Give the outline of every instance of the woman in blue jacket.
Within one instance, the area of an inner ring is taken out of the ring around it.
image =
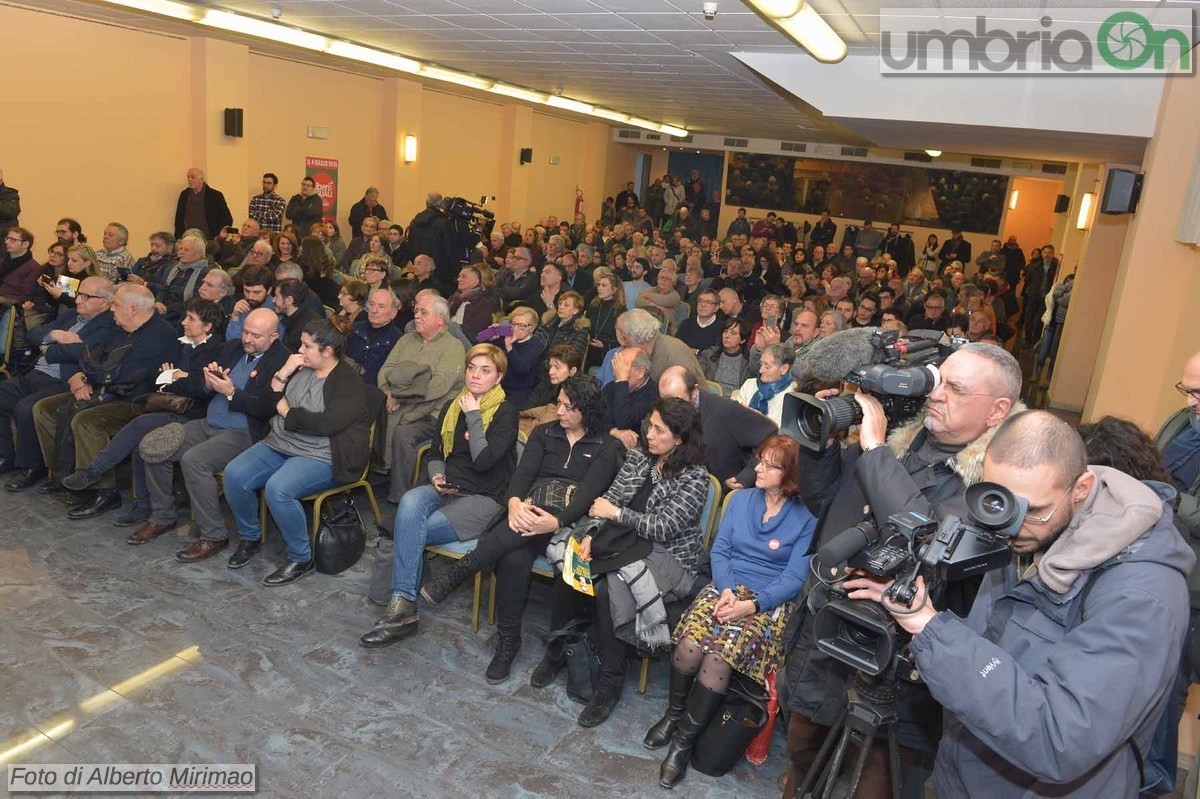
[[[797,481],[799,447],[795,439],[775,434],[759,447],[755,487],[731,496],[711,553],[713,581],[701,591],[677,626],[669,689],[667,714],[647,733],[643,744],[652,750],[671,744],[660,770],[660,785],[670,788],[684,778],[694,742],[721,706],[732,672],[737,671],[764,685],[768,674],[783,664],[783,634],[796,604],[795,600],[808,573],[808,551],[817,521],[800,499]]]

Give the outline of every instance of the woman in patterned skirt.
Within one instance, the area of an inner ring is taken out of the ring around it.
[[[734,670],[764,684],[768,674],[783,662],[783,634],[808,570],[808,550],[817,521],[798,496],[797,480],[799,448],[794,438],[775,434],[759,447],[755,487],[739,492],[730,499],[711,553],[713,582],[702,590],[676,627],[667,713],[645,736],[644,745],[652,750],[671,744],[660,770],[660,785],[671,788],[684,778],[693,745],[720,707]]]

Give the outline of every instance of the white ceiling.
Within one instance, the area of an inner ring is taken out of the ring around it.
[[[550,93],[560,87],[567,96],[704,133],[761,138],[872,144],[806,103],[803,90],[795,97],[739,61],[732,53],[807,53],[739,0],[721,0],[715,20],[704,20],[701,0],[291,0],[220,0],[200,3],[269,18],[273,7],[282,10],[282,22]],[[896,13],[897,0],[810,0],[848,44],[852,56],[877,52],[880,8]],[[1017,8],[1022,16],[1038,18],[1049,8],[1134,6],[1148,14],[1167,3],[1154,0],[1037,0],[904,0],[900,14],[952,18],[956,9],[983,6]],[[137,16],[106,6],[67,0],[25,0],[28,4],[61,9],[87,6],[110,17]],[[985,139],[969,152],[990,155]],[[251,45],[266,52],[279,52],[268,42]],[[1171,6],[1194,7],[1199,0],[1172,2]],[[926,89],[936,90],[936,81],[922,80]],[[913,101],[928,101],[925,93]]]

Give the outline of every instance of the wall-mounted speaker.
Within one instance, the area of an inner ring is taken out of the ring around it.
[[[532,148],[522,148],[520,151],[520,164],[525,165],[523,164],[531,163],[533,158],[533,152]]]
[[[241,108],[224,108],[224,135],[231,137],[243,137],[244,123],[244,110]]]
[[[1061,194],[1057,196],[1054,207],[1054,213],[1064,213],[1069,210],[1070,202],[1070,195]]]

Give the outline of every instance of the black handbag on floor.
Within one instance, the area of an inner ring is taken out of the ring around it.
[[[599,678],[600,662],[592,630],[593,623],[586,619],[574,619],[563,628],[548,634],[546,638],[547,647],[557,642],[561,643],[566,664],[568,698],[580,704],[587,704],[591,699]]]
[[[337,574],[353,566],[365,551],[365,533],[360,515],[354,502],[345,494],[324,503],[321,523],[318,530],[314,547],[315,568],[319,572],[327,574]]]
[[[768,718],[767,697],[763,688],[747,678],[735,674],[731,681],[723,703],[719,711],[700,736],[692,752],[691,765],[695,770],[707,775],[717,777],[722,776],[730,770],[744,754],[750,743],[766,724]]]

